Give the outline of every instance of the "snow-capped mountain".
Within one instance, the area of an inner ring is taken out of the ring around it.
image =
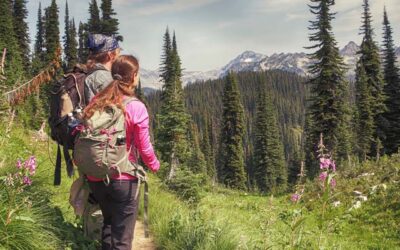
[[[238,72],[245,71],[257,71],[278,69],[302,75],[307,75],[308,67],[311,62],[306,53],[275,53],[269,56],[251,51],[246,51],[241,54],[232,60],[226,65],[219,69],[204,72],[200,71],[184,71],[183,73],[182,80],[184,85],[199,81],[203,81],[217,79],[226,75],[230,71]],[[358,58],[357,52],[360,48],[355,42],[351,41],[339,51],[339,52],[348,68],[347,77],[354,78],[354,72]],[[163,85],[159,80],[159,71],[151,71],[142,69],[141,74],[142,86],[152,89],[160,89]],[[395,51],[400,65],[400,46]]]
[[[243,71],[256,71],[260,70],[260,65],[261,61],[267,56],[251,51],[245,51],[230,62],[220,70],[220,75],[225,75],[230,71],[238,72]]]

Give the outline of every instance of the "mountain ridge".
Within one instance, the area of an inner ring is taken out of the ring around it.
[[[206,71],[183,71],[182,80],[184,86],[188,84],[200,81],[212,80],[220,78],[226,75],[230,71],[238,72],[245,71],[283,70],[305,76],[307,73],[307,69],[311,62],[306,52],[284,53],[274,53],[269,56],[249,50],[247,50],[242,53],[230,61],[224,66],[218,69]],[[360,48],[354,41],[349,41],[339,52],[348,68],[346,75],[348,78],[353,79],[357,61],[359,57],[357,53]],[[153,89],[161,89],[163,84],[159,81],[159,70],[151,70],[141,69],[141,76],[142,86],[148,90]],[[399,64],[400,62],[400,47],[396,47],[396,53]]]

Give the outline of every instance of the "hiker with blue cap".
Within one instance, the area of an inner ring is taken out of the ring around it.
[[[120,48],[119,44],[117,40],[114,36],[108,36],[101,34],[89,34],[87,45],[89,49],[89,53],[87,65],[88,71],[90,72],[85,81],[85,97],[86,103],[89,103],[92,98],[109,84],[113,81],[111,73],[111,67],[113,63],[120,53]]]
[[[84,89],[85,103],[89,104],[93,97],[109,85],[114,80],[111,73],[112,64],[120,56],[120,47],[117,40],[114,36],[108,36],[101,34],[89,34],[87,42],[87,46],[89,50],[88,60],[86,66],[88,75],[85,80]],[[94,198],[92,193],[90,193],[83,217],[84,231],[85,236],[94,240],[101,240],[102,214],[97,202]]]

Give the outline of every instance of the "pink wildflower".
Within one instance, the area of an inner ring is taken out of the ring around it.
[[[25,168],[28,169],[31,175],[35,174],[36,168],[36,160],[35,156],[31,156],[25,163]]]
[[[323,182],[325,181],[328,175],[327,172],[322,172],[319,176],[320,181]]]
[[[331,160],[328,158],[321,157],[320,160],[320,169],[329,169],[329,167],[331,164]]]
[[[22,167],[22,161],[19,159],[18,159],[16,164],[16,168],[19,169],[23,168]]]
[[[331,161],[330,167],[331,166],[333,172],[336,172],[336,166],[335,161]]]
[[[291,201],[294,203],[298,202],[300,198],[300,195],[299,195],[295,193],[296,194],[292,194],[291,197]]]
[[[30,186],[32,183],[32,181],[29,177],[25,176],[23,178],[23,184]]]

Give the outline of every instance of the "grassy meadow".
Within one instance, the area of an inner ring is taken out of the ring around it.
[[[231,190],[216,186],[206,186],[201,188],[200,199],[197,203],[190,203],[167,191],[162,181],[154,175],[150,175],[150,230],[159,249],[400,249],[400,200],[399,185],[400,155],[382,158],[379,162],[367,162],[362,165],[355,164],[348,172],[338,172],[336,188],[329,194],[328,200],[324,203],[319,181],[305,183],[305,192],[297,203],[290,202],[290,193],[276,197],[259,195]],[[51,143],[34,141],[34,133],[22,128],[14,128],[10,135],[5,135],[3,127],[1,131],[0,152],[1,199],[0,208],[0,249],[95,249],[98,244],[83,237],[80,218],[76,218],[68,203],[69,189],[73,179],[67,178],[63,169],[62,184],[58,187],[52,186],[54,169],[52,163],[55,159],[55,145]],[[4,190],[12,190],[5,181],[8,174],[16,172],[15,162],[19,158],[25,159],[34,154],[37,160],[37,168],[32,180],[32,185],[24,187],[22,192],[16,192],[14,198]]]

